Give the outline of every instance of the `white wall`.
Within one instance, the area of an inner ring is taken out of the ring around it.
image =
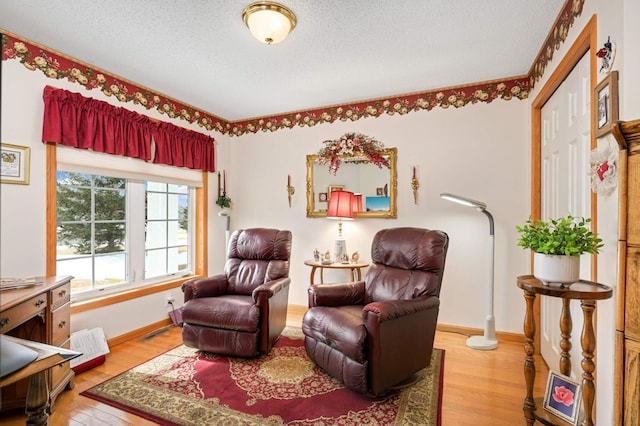
[[[521,293],[515,285],[515,276],[528,272],[528,253],[514,247],[516,243],[515,225],[525,220],[530,211],[529,101],[496,101],[491,104],[480,104],[457,109],[436,109],[432,111],[365,119],[352,123],[340,123],[242,136],[231,140],[229,192],[234,204],[233,228],[264,226],[289,229],[293,232],[290,303],[306,306],[310,269],[302,262],[312,258],[313,249],[332,250],[337,231],[337,222],[321,218],[306,218],[306,155],[319,152],[324,140],[337,138],[346,132],[360,132],[398,149],[398,219],[359,219],[343,223],[343,230],[349,252],[359,251],[363,260],[370,260],[370,244],[375,232],[386,227],[415,226],[443,230],[450,234],[451,241],[441,296],[440,323],[482,328],[489,309],[488,291],[489,287],[489,225],[486,217],[472,209],[439,199],[440,192],[453,192],[486,202],[496,221],[496,321],[498,330],[521,333],[524,310]],[[417,166],[420,184],[418,205],[414,204],[410,184],[413,165]],[[287,174],[291,175],[292,185],[297,189],[289,209],[285,190]],[[325,281],[347,280],[348,272],[330,274],[327,270]]]
[[[218,168],[227,169],[228,193],[233,202],[231,229],[255,226],[272,226],[293,231],[292,284],[289,303],[305,305],[309,271],[302,262],[311,257],[314,248],[331,249],[337,231],[335,221],[305,218],[305,155],[318,152],[324,139],[335,138],[348,131],[358,131],[383,141],[389,147],[398,147],[398,220],[367,219],[344,223],[349,252],[359,250],[363,259],[368,259],[371,238],[378,229],[397,226],[420,226],[448,231],[451,243],[442,290],[440,323],[482,328],[488,305],[486,297],[488,285],[487,218],[473,210],[445,202],[437,197],[441,191],[453,192],[486,202],[496,221],[495,308],[497,330],[521,333],[524,310],[522,295],[515,285],[515,276],[529,272],[529,255],[517,247],[514,226],[527,218],[530,211],[530,101],[495,101],[491,104],[375,118],[243,136],[239,139],[213,133],[218,142]],[[40,72],[28,72],[17,60],[3,61],[1,142],[31,146],[31,185],[1,185],[0,270],[2,276],[40,275],[45,273],[45,149],[40,140],[43,86],[50,84],[110,102],[96,90],[88,92],[76,84],[46,79]],[[598,13],[598,39],[601,46],[609,35],[618,47],[614,68],[620,71],[620,119],[629,120],[640,118],[640,82],[637,77],[640,73],[640,4],[635,0],[587,0],[565,43],[556,54],[529,99],[533,99],[593,14]],[[102,326],[109,339],[166,317],[163,293],[72,316],[72,329]],[[613,408],[613,349],[615,304],[611,301],[598,304],[597,383],[597,424],[610,424]],[[616,266],[617,194],[598,198],[599,231],[607,244],[598,261],[598,281],[615,286]],[[224,218],[219,217],[215,203],[216,177],[212,175],[209,205],[209,273],[217,273],[224,263]],[[421,186],[418,204],[414,205],[410,187],[411,167],[416,165]],[[296,191],[289,209],[285,189],[287,173],[291,175]],[[326,279],[345,280],[347,275],[327,274]],[[138,110],[142,113],[164,119],[152,111]],[[174,291],[175,298],[181,300],[180,290]]]
[[[397,226],[420,226],[444,230],[450,234],[451,243],[443,285],[440,322],[482,329],[488,309],[488,224],[486,218],[473,210],[439,200],[439,192],[450,191],[485,201],[496,219],[496,325],[498,330],[520,333],[524,310],[513,277],[528,270],[526,252],[513,249],[515,239],[514,226],[529,215],[529,195],[528,101],[495,101],[490,104],[480,104],[460,108],[365,119],[352,123],[339,123],[250,135],[237,138],[214,134],[218,145],[218,168],[227,170],[227,192],[233,201],[231,227],[270,226],[292,230],[294,237],[291,275],[293,280],[290,303],[305,305],[309,271],[302,261],[311,257],[314,248],[331,249],[337,230],[336,221],[306,218],[305,180],[306,176],[305,155],[318,152],[324,139],[337,137],[348,131],[358,131],[383,141],[387,147],[398,147],[398,219],[366,219],[345,223],[343,228],[351,251],[359,250],[363,259],[368,259],[372,236],[378,229]],[[45,274],[45,166],[45,148],[40,139],[43,107],[42,88],[49,84],[110,102],[110,98],[67,82],[46,79],[41,73],[26,71],[18,61],[4,61],[2,89],[2,141],[32,147],[31,185],[2,185],[1,246],[2,276]],[[72,330],[101,326],[109,339],[167,317],[163,293],[150,296],[75,315],[72,320]],[[212,175],[209,208],[209,273],[218,273],[224,263],[225,219],[218,216],[219,208],[215,203],[217,175]],[[415,164],[421,184],[418,205],[414,204],[410,187],[411,170]],[[297,192],[288,208],[285,186],[288,173]],[[346,280],[347,276],[327,274],[327,280]],[[162,119],[157,113],[138,108],[139,112]],[[179,290],[173,290],[176,300],[183,299]]]

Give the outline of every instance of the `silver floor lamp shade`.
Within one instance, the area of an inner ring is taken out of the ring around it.
[[[482,202],[449,193],[443,193],[439,195],[443,199],[460,204],[475,208],[489,219],[489,233],[491,246],[490,255],[490,290],[489,294],[490,302],[490,312],[486,319],[483,336],[472,336],[467,339],[466,343],[470,348],[482,350],[490,350],[498,348],[498,342],[496,338],[495,328],[494,305],[494,273],[495,239],[494,221],[491,213],[486,210],[486,204]]]

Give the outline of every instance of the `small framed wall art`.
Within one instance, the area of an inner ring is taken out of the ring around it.
[[[319,202],[327,202],[328,200],[328,193],[326,192],[320,192],[318,196]]]
[[[553,371],[550,371],[548,378],[545,395],[543,403],[543,408],[548,411],[573,425],[577,425],[579,419],[581,403],[581,389],[579,384],[568,377]]]
[[[28,147],[2,143],[1,146],[1,160],[0,183],[7,183],[28,185],[30,172],[29,168],[30,160],[30,148]]]
[[[345,185],[329,185],[328,188],[328,196],[327,201],[330,199],[332,190],[333,191],[343,190],[345,189]]]
[[[599,138],[607,134],[611,131],[612,127],[614,121],[618,120],[618,71],[612,71],[595,87],[594,100],[595,98],[593,109],[594,113],[595,131],[595,137]]]

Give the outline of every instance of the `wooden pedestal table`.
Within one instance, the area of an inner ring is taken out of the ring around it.
[[[324,283],[323,278],[323,269],[349,269],[351,282],[361,280],[361,269],[369,266],[369,263],[361,261],[354,263],[334,263],[326,264],[319,262],[311,260],[304,261],[305,265],[311,266],[310,280],[310,284],[314,285],[315,281],[315,273],[317,269],[320,269],[320,284]]]
[[[595,364],[593,360],[596,340],[593,322],[593,316],[596,306],[596,301],[610,298],[612,294],[611,287],[594,282],[581,280],[572,284],[563,286],[555,284],[546,285],[531,275],[517,276],[517,286],[523,290],[526,303],[526,311],[524,323],[525,345],[524,344],[525,358],[524,372],[526,385],[526,394],[523,409],[527,425],[533,425],[536,420],[546,424],[568,424],[561,419],[543,409],[537,410],[537,406],[542,406],[542,398],[533,399],[533,389],[536,371],[534,359],[536,326],[534,315],[534,305],[535,299],[538,294],[546,296],[562,298],[562,310],[560,318],[561,343],[560,373],[569,376],[571,371],[571,362],[570,358],[572,321],[569,305],[571,299],[580,300],[584,321],[581,337],[582,355],[582,388],[584,416],[581,426],[593,426],[593,408],[595,396],[595,387],[594,378]]]
[[[27,415],[26,425],[48,425],[48,418],[47,409],[49,406],[49,392],[46,377],[46,371],[55,366],[61,364],[81,355],[81,353],[45,344],[17,338],[12,336],[4,336],[1,338],[6,339],[27,347],[37,352],[38,356],[35,360],[26,366],[0,379],[0,388],[9,385],[25,378],[29,378],[29,387],[27,392],[26,407],[25,411]]]

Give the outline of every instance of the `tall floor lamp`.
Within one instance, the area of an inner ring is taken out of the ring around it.
[[[490,313],[486,318],[485,328],[483,336],[472,336],[467,339],[466,343],[470,348],[484,350],[490,350],[498,348],[498,342],[496,338],[495,329],[494,304],[494,262],[495,240],[494,223],[493,216],[486,209],[486,204],[482,202],[449,193],[443,193],[439,195],[443,199],[460,204],[475,208],[480,212],[487,216],[489,223],[489,233],[491,242],[490,285]]]

